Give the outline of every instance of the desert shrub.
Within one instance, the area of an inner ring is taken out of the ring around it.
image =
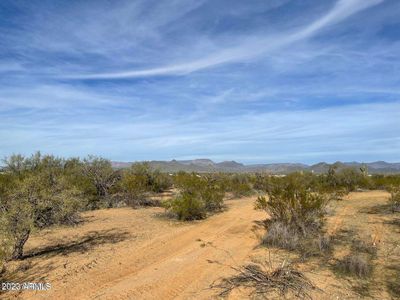
[[[394,187],[400,187],[400,174],[394,175],[375,174],[370,177],[371,183],[371,188],[374,189],[389,190]]]
[[[157,170],[153,170],[148,163],[136,163],[131,166],[132,167],[123,173],[122,178],[119,184],[118,188],[122,195],[122,200],[128,205],[133,207],[142,206],[160,206],[160,201],[152,199],[149,197],[151,193],[158,193],[170,188],[172,184],[172,180],[169,175],[161,173]]]
[[[338,176],[339,186],[346,189],[349,192],[355,191],[358,188],[368,188],[369,186],[368,178],[361,172],[353,168],[346,168],[338,172]]]
[[[260,191],[264,191],[268,188],[271,176],[267,174],[261,173],[257,173],[254,175],[253,184],[253,188],[256,190]]]
[[[119,188],[121,192],[121,200],[129,206],[134,207],[145,205],[148,199],[146,192],[148,191],[147,188],[146,178],[133,174],[127,171],[123,176],[119,184]]]
[[[301,238],[298,233],[298,232],[292,229],[283,223],[277,222],[273,222],[268,228],[267,233],[263,236],[262,240],[262,244],[289,250],[293,250],[298,249],[300,242]]]
[[[165,191],[171,188],[173,183],[171,176],[167,174],[163,173],[158,170],[153,170],[151,173],[152,177],[151,188],[152,191],[158,193]]]
[[[368,170],[364,165],[360,169],[349,167],[338,169],[338,165],[334,164],[329,167],[328,173],[319,175],[319,185],[320,191],[325,192],[331,194],[333,199],[341,199],[344,195],[349,193],[358,189],[358,188],[369,189],[373,186],[373,182],[368,175]]]
[[[73,186],[71,186],[64,176],[63,171],[63,161],[52,156],[42,156],[38,153],[29,158],[24,158],[20,156],[10,158],[5,160],[6,167],[3,176],[8,178],[7,184],[1,188],[0,205],[0,223],[2,226],[2,234],[12,246],[11,258],[17,259],[23,257],[23,248],[32,231],[57,224],[70,224],[75,222],[79,211],[82,204],[80,191]]]
[[[300,233],[304,236],[306,236],[308,232],[321,228],[325,213],[325,209],[328,199],[325,195],[309,190],[303,183],[302,178],[292,177],[278,183],[273,184],[267,189],[268,198],[262,196],[257,199],[256,204],[256,208],[265,210],[270,217],[270,223],[278,222],[286,226],[292,230]]]
[[[83,173],[90,181],[96,191],[96,196],[91,204],[93,210],[101,207],[102,201],[109,208],[113,207],[114,203],[112,195],[112,190],[116,185],[120,179],[120,172],[113,169],[110,161],[106,159],[99,157],[93,156],[89,156],[83,160],[83,164],[82,169]]]
[[[183,220],[187,221],[192,220],[197,220],[205,218],[207,212],[205,207],[205,203],[201,199],[201,198],[190,194],[186,192],[183,192],[174,199],[166,204],[166,208],[175,215],[179,220]]]
[[[391,194],[389,200],[389,204],[393,212],[400,212],[400,188],[391,188],[389,189]]]
[[[239,198],[239,197],[250,196],[253,192],[250,176],[249,174],[234,174],[232,175],[231,175],[227,178],[226,189],[227,192],[232,192],[233,196]]]
[[[359,239],[354,239],[352,242],[351,248],[353,252],[358,253],[363,253],[368,254],[372,257],[374,257],[377,255],[377,251],[378,249],[376,245],[374,243]]]
[[[70,158],[65,161],[63,170],[64,178],[68,181],[68,185],[76,187],[82,194],[82,198],[83,202],[82,205],[83,209],[88,210],[97,208],[101,206],[100,199],[98,195],[99,194],[97,190],[93,180],[88,176],[84,170],[86,168],[85,164],[81,159],[77,158]]]
[[[162,192],[172,187],[172,183],[173,183],[171,178],[168,174],[162,173],[159,170],[151,168],[150,164],[146,162],[141,163],[137,163],[133,164],[127,174],[132,174],[141,178],[142,183],[147,191],[151,191],[157,193]]]
[[[299,252],[302,258],[319,255],[325,255],[331,253],[331,246],[330,237],[322,235],[322,228],[324,221],[324,217],[326,213],[325,208],[329,198],[324,194],[311,190],[313,177],[294,174],[284,178],[272,179],[266,192],[268,197],[259,196],[256,202],[256,209],[264,209],[270,217],[266,222],[267,231],[262,239],[262,244],[274,247],[282,248],[287,250]]]
[[[172,200],[165,203],[165,207],[179,219],[182,220],[191,220],[202,219],[206,217],[208,213],[212,213],[221,209],[223,205],[224,189],[221,183],[216,180],[205,175],[201,176],[197,174],[192,174],[180,173],[175,176],[175,185],[180,191],[177,197]]]
[[[342,259],[338,261],[336,267],[338,271],[346,275],[355,276],[362,278],[367,278],[365,277],[371,276],[370,275],[372,271],[372,264],[371,262],[366,256],[358,254],[349,254]]]

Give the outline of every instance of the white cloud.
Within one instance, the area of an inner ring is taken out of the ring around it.
[[[163,75],[181,75],[220,65],[223,64],[237,62],[250,59],[256,57],[269,51],[274,51],[281,48],[289,46],[291,44],[311,37],[327,27],[343,20],[358,12],[367,8],[381,3],[384,0],[339,0],[329,12],[325,15],[304,28],[292,33],[281,34],[273,37],[252,37],[237,47],[226,48],[203,58],[187,62],[148,69],[118,72],[87,74],[79,74],[63,75],[62,78],[79,79],[113,79],[124,78],[145,77]]]

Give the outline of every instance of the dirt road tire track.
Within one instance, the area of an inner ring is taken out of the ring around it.
[[[259,241],[254,231],[255,221],[265,220],[265,213],[254,210],[254,198],[243,198],[243,199],[228,201],[228,210],[213,216],[206,220],[190,224],[172,227],[171,230],[164,230],[160,235],[145,242],[140,246],[134,245],[130,246],[135,240],[123,244],[123,249],[118,243],[112,249],[113,256],[109,258],[100,257],[97,264],[92,268],[85,268],[74,277],[67,276],[59,277],[64,283],[52,282],[54,289],[48,293],[22,293],[20,298],[33,299],[187,299],[193,298],[204,299],[212,297],[216,292],[209,289],[211,283],[232,271],[227,265],[241,264],[248,259],[253,249],[258,245]]]

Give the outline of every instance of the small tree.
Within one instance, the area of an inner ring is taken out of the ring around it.
[[[69,184],[63,173],[64,167],[63,160],[50,155],[42,156],[39,152],[29,158],[25,158],[18,155],[5,159],[5,170],[1,177],[2,183],[0,190],[0,222],[5,240],[0,242],[10,242],[12,246],[11,257],[17,259],[23,257],[23,248],[32,231],[56,224],[61,224],[70,223],[74,221],[81,204],[81,192]]]
[[[114,187],[120,178],[119,172],[113,169],[110,161],[100,157],[90,156],[84,159],[83,172],[87,176],[94,186],[96,190],[97,196],[97,201],[105,200],[107,204],[107,207],[111,208],[113,205],[113,200],[110,194],[111,189]],[[97,208],[97,204],[94,204],[93,208]]]
[[[13,183],[13,187],[7,193],[1,204],[2,215],[1,216],[1,222],[6,230],[7,235],[11,238],[13,245],[13,250],[11,256],[14,260],[23,257],[23,248],[32,231],[36,229],[41,229],[56,224],[61,224],[70,223],[74,221],[80,206],[80,192],[66,185],[65,181],[61,178],[57,178],[55,182],[50,184],[42,174],[26,176],[22,179],[18,179]]]

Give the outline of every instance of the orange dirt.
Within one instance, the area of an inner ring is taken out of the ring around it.
[[[43,252],[26,260],[21,264],[30,264],[27,274],[20,273],[20,281],[29,276],[30,281],[37,281],[41,277],[52,284],[52,290],[37,292],[25,291],[18,296],[24,299],[141,299],[206,298],[216,293],[208,288],[213,281],[232,272],[229,268],[220,264],[229,264],[240,263],[246,259],[258,243],[254,229],[255,221],[264,219],[266,214],[254,210],[254,198],[227,201],[228,211],[213,216],[206,220],[187,224],[169,221],[158,216],[164,209],[154,208],[134,210],[129,208],[102,210],[84,213],[85,223],[75,228],[59,228],[41,233],[30,240],[27,246],[27,253]],[[57,244],[62,248],[59,252],[39,250]]]

